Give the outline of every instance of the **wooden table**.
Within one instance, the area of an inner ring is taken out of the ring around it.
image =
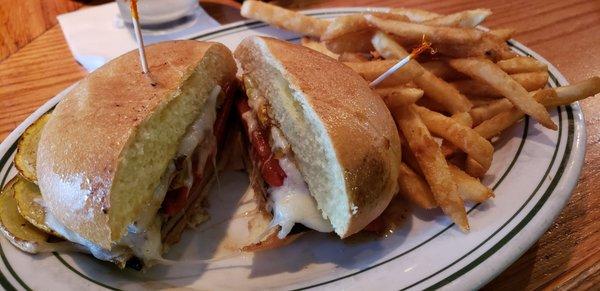
[[[505,289],[568,288],[583,288],[600,284],[600,194],[600,135],[600,96],[580,102],[586,118],[587,134],[587,154],[579,182],[568,204],[551,227],[534,246],[498,277],[487,285],[485,289]],[[8,57],[0,62],[0,140],[4,138],[21,122],[39,106],[69,85],[85,76],[86,72],[76,63],[68,49],[60,28],[53,17],[57,14],[79,8],[81,4],[65,0],[58,0],[51,5],[45,0],[4,0],[0,5],[0,39],[0,52],[7,52]],[[514,1],[508,0],[472,1],[464,0],[438,1],[402,0],[402,6],[423,8],[440,13],[450,13],[466,9],[481,7],[490,8],[494,13],[484,24],[491,28],[509,27],[517,30],[515,38],[547,58],[572,82],[600,74],[600,2],[583,0],[551,0]],[[341,1],[309,1],[277,1],[281,4],[297,9],[340,6],[398,6],[400,1]],[[220,22],[227,23],[241,19],[238,13],[239,4],[232,1],[223,0],[201,1],[204,8]],[[15,31],[11,30],[19,20],[26,20],[31,27]]]

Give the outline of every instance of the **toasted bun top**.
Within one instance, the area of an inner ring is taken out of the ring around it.
[[[207,97],[216,85],[224,86],[235,77],[236,66],[230,51],[222,44],[194,41],[170,41],[147,46],[146,53],[152,80],[141,72],[137,51],[131,51],[111,61],[87,76],[74,87],[57,106],[42,133],[37,154],[37,172],[40,188],[47,208],[53,216],[69,230],[102,247],[108,249],[121,238],[129,224],[136,223],[135,219],[146,209],[155,207],[156,201],[151,202],[154,191],[174,154],[181,139],[187,128],[199,115]]]
[[[236,50],[235,55],[246,75],[255,85],[254,89],[268,100],[271,109],[269,113],[276,122],[290,143],[300,169],[323,214],[329,219],[338,235],[346,237],[361,230],[384,210],[398,189],[397,181],[398,167],[401,156],[399,137],[392,117],[384,103],[368,86],[365,80],[348,67],[322,54],[307,48],[267,37],[249,37],[244,40]]]

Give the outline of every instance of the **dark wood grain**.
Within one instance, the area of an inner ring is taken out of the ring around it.
[[[600,114],[600,96],[581,102],[587,126],[587,151],[580,179],[568,204],[550,228],[535,245],[498,277],[488,284],[484,289],[497,290],[530,290],[540,288],[578,289],[594,287],[600,285],[600,195]],[[574,0],[565,1],[555,0],[510,1],[504,0],[475,1],[469,0],[431,1],[360,1],[301,1],[279,0],[279,4],[297,9],[344,6],[395,6],[418,7],[441,13],[449,13],[466,9],[483,7],[492,9],[494,13],[484,24],[491,28],[509,27],[517,30],[515,38],[542,55],[555,65],[571,82],[600,74],[600,1]],[[0,63],[0,139],[2,139],[39,106],[57,93],[84,76],[85,72],[72,58],[59,27],[50,26],[44,21],[31,21],[26,31],[45,32],[26,45],[29,40],[20,40],[19,45],[9,48],[10,56]],[[238,3],[224,0],[200,1],[204,8],[220,22],[225,23],[239,20]],[[20,5],[14,0],[3,0],[0,14],[15,10]],[[5,21],[0,24],[0,39],[6,34],[7,25]],[[5,41],[0,41],[0,57],[5,50]]]

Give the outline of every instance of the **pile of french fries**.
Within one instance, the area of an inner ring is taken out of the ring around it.
[[[403,158],[400,162],[400,195],[422,208],[429,209],[439,207],[463,230],[467,231],[469,227],[464,201],[480,203],[494,196],[493,191],[481,183],[480,178],[484,176],[492,162],[494,150],[491,140],[527,115],[549,129],[556,130],[557,126],[551,119],[547,109],[568,104],[600,93],[600,77],[594,77],[569,86],[549,89],[545,88],[549,76],[546,65],[532,58],[520,56],[511,51],[506,42],[514,33],[511,29],[484,30],[475,28],[492,13],[487,9],[475,9],[444,15],[417,9],[391,9],[387,12],[378,12],[340,16],[331,21],[315,18],[258,1],[245,1],[241,11],[242,15],[303,35],[302,44],[344,63],[368,81],[372,81],[409,54],[408,49],[415,47],[424,39],[431,43],[436,54],[421,55],[417,60],[413,59],[373,89],[383,99],[395,118],[403,147]]]

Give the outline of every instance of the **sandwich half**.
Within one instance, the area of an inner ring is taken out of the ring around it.
[[[243,82],[246,95],[237,101],[237,110],[245,126],[251,184],[263,206],[263,212],[270,220],[267,231],[258,242],[246,249],[255,250],[275,247],[290,241],[294,234],[307,228],[322,232],[335,232],[340,238],[345,238],[361,230],[382,213],[398,190],[397,177],[401,154],[399,138],[393,119],[382,100],[374,94],[363,79],[348,67],[318,52],[286,42],[266,37],[248,37],[236,49],[235,56],[243,70]]]
[[[215,160],[226,134],[226,126],[235,88],[236,65],[230,51],[223,44],[192,41],[172,41],[146,46],[150,75],[141,73],[137,51],[132,51],[109,62],[80,81],[56,107],[42,131],[37,152],[37,179],[46,212],[46,224],[61,237],[86,247],[96,258],[113,262],[122,267],[127,263],[135,268],[146,267],[159,260],[168,246],[178,241],[183,229],[199,216],[202,198],[212,181],[216,171]]]

